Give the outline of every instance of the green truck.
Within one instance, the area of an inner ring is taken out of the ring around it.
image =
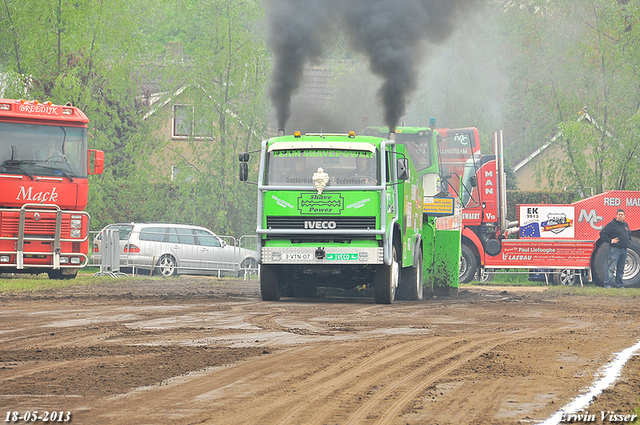
[[[421,300],[426,286],[427,293],[444,294],[457,289],[460,245],[460,231],[455,225],[456,207],[447,209],[449,204],[454,205],[454,199],[437,198],[438,170],[436,135],[432,134],[420,143],[396,144],[394,132],[384,136],[356,136],[354,132],[346,134],[282,134],[262,142],[257,184],[258,188],[257,226],[260,287],[263,300],[276,301],[282,296],[311,297],[318,287],[334,287],[348,289],[359,287],[372,288],[376,303],[389,304],[396,299]],[[240,180],[248,181],[250,153],[241,153],[240,158]]]

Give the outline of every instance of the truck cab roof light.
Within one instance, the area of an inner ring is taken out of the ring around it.
[[[349,131],[348,133],[348,137],[351,138],[355,138],[356,134],[355,135],[355,131]]]
[[[63,115],[72,115],[73,113],[73,109],[65,108],[63,108],[62,111]]]
[[[11,110],[11,106],[10,104],[6,104],[2,103],[4,104],[0,104],[0,110],[4,110],[9,111]]]
[[[301,136],[301,132],[299,131],[294,131],[294,137],[296,138],[300,138]]]

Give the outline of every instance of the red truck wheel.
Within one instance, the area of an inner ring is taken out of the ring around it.
[[[624,287],[636,287],[640,286],[640,238],[632,237],[627,253],[623,281]],[[596,248],[593,256],[592,265],[592,274],[594,283],[598,286],[603,286],[605,281],[609,247],[609,244],[603,243]]]
[[[469,247],[462,243],[461,248],[461,253],[459,275],[459,283],[468,283],[472,280],[476,273],[478,267],[476,258],[473,252]]]

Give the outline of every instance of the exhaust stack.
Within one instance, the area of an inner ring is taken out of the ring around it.
[[[390,131],[389,134],[388,139],[394,141],[396,140],[396,132],[394,131]]]
[[[285,134],[285,129],[278,129],[277,135],[280,137],[280,136],[284,136]]]

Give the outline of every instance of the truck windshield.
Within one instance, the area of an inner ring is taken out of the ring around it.
[[[273,185],[314,185],[314,173],[322,172],[327,174],[330,185],[365,185],[372,186],[377,185],[380,180],[379,176],[377,156],[375,152],[367,151],[340,149],[295,149],[291,150],[275,150],[269,153],[267,160],[267,167],[265,179],[266,184]]]
[[[0,172],[7,174],[20,174],[32,176],[49,176],[75,178],[87,178],[87,129],[75,127],[0,122]]]
[[[396,141],[398,144],[402,144],[406,146],[408,152],[411,157],[418,172],[426,169],[431,166],[431,144],[430,146],[431,137],[430,132],[423,136],[413,133],[396,133]]]

